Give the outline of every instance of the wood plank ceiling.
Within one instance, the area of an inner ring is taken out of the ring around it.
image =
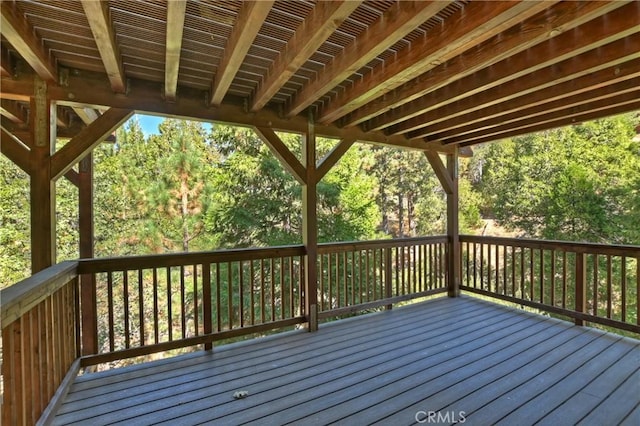
[[[49,83],[48,96],[57,103],[58,136],[72,135],[110,107],[298,131],[313,117],[319,134],[410,147],[445,151],[453,145],[467,146],[628,111],[640,109],[640,1],[400,1],[314,1],[116,0],[103,1],[11,0],[1,2],[1,109],[3,130],[19,137],[28,127],[29,98],[33,93],[33,72]]]

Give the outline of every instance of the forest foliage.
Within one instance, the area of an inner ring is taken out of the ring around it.
[[[94,152],[95,257],[247,247],[262,247],[301,243],[302,206],[300,186],[252,130],[214,124],[209,128],[197,123],[166,118],[155,134],[145,136],[135,117],[117,131],[117,143],[102,143]],[[640,143],[634,139],[639,118],[634,113],[521,137],[477,148],[473,158],[460,160],[460,221],[462,233],[482,229],[482,219],[492,218],[524,237],[605,243],[640,244]],[[442,234],[446,226],[446,197],[424,154],[356,143],[318,185],[318,214],[320,242],[360,240]],[[9,285],[29,275],[29,177],[0,155],[0,288]],[[78,258],[77,189],[63,178],[56,183],[57,247],[58,260]],[[303,142],[299,136],[281,133],[284,142],[299,159]],[[316,157],[322,158],[338,141],[319,138]]]

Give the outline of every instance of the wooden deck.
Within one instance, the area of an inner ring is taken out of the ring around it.
[[[200,424],[345,424],[416,424],[416,418],[426,424],[461,422],[472,425],[505,424],[584,425],[640,425],[640,341],[466,297],[451,299],[445,297],[401,308],[326,324],[316,333],[297,331],[215,348],[213,352],[200,352],[160,361],[78,377],[55,418],[55,424]],[[245,399],[234,399],[233,392],[243,390],[249,393]]]

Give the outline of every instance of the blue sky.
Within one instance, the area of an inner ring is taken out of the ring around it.
[[[137,119],[142,128],[144,135],[147,136],[151,134],[158,134],[158,127],[161,122],[165,119],[165,117],[144,115],[140,114],[135,114],[131,119]],[[208,123],[203,123],[204,129],[208,129],[212,126]]]
[[[142,128],[144,134],[147,136],[151,134],[158,134],[158,126],[164,119],[164,117],[151,116],[138,114],[135,114],[133,119],[137,119]]]

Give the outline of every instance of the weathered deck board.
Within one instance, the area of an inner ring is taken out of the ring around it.
[[[233,424],[253,423],[268,424],[415,424],[416,413],[439,412],[440,420],[460,420],[461,411],[467,424],[588,424],[636,423],[640,410],[640,342],[614,335],[467,297],[441,298],[393,310],[326,324],[317,333],[293,332],[239,343],[165,360],[78,377],[56,417],[55,424],[196,424],[200,423]],[[248,390],[248,398],[236,400],[232,395],[235,390]]]

